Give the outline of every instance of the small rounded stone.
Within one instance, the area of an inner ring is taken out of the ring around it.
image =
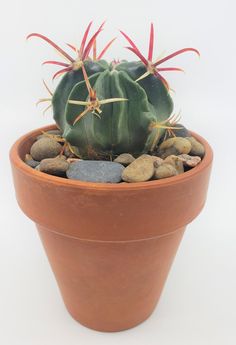
[[[193,137],[188,137],[186,138],[191,144],[191,149],[189,153],[190,153],[190,155],[194,156],[198,156],[203,157],[205,153],[205,149],[203,145]]]
[[[180,137],[176,137],[176,139],[174,145],[177,150],[179,153],[180,154],[188,154],[190,152],[191,148],[191,143],[189,143],[189,141],[185,138]]]
[[[182,161],[184,166],[192,168],[199,164],[201,161],[201,157],[197,156],[192,156],[185,154],[183,154],[178,156]]]
[[[145,154],[143,154],[135,160],[123,170],[122,177],[123,181],[128,182],[143,182],[147,181],[151,179],[154,173],[154,166],[152,156]]]
[[[180,157],[173,155],[171,155],[166,158],[165,157],[164,163],[170,164],[177,170],[178,174],[180,174],[184,172],[184,169],[183,162]]]
[[[132,163],[135,159],[131,154],[127,153],[122,153],[124,154],[120,154],[119,156],[114,159],[114,163],[115,162],[119,163],[125,166],[127,166]]]
[[[154,179],[159,179],[166,178],[178,175],[178,173],[177,171],[172,164],[164,163],[161,165],[156,169],[155,170],[154,175]]]
[[[40,162],[39,169],[39,171],[52,175],[61,176],[65,176],[65,174],[68,168],[69,168],[69,164],[65,159],[65,158],[59,156],[55,158],[50,158],[44,159]]]
[[[47,158],[54,158],[60,154],[62,148],[60,144],[54,140],[50,138],[42,138],[34,143],[31,148],[30,153],[33,159],[37,161],[40,161]]]
[[[164,159],[169,156],[172,155],[178,155],[184,153],[189,153],[191,149],[191,143],[186,138],[178,137],[173,137],[162,142],[158,149],[157,153],[160,157]]]

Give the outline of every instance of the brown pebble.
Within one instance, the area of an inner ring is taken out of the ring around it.
[[[167,163],[173,165],[176,170],[177,170],[178,174],[180,174],[184,172],[183,162],[179,157],[174,155],[171,155],[166,158],[165,157],[164,163]]]
[[[131,154],[127,153],[122,153],[124,154],[120,154],[119,156],[114,159],[114,163],[115,162],[119,163],[125,166],[127,166],[132,163],[135,159]]]
[[[49,138],[42,138],[34,143],[31,148],[30,153],[33,159],[37,161],[40,161],[47,158],[53,158],[59,155],[61,151],[62,148],[60,144],[53,139]]]
[[[153,160],[151,156],[146,154],[143,154],[132,162],[132,163],[125,168],[122,173],[122,177],[123,181],[128,182],[142,182],[147,181],[151,179],[154,173],[154,167]]]
[[[177,171],[172,164],[164,163],[161,165],[156,169],[155,170],[154,175],[154,179],[159,179],[166,178],[178,175],[178,173]]]
[[[203,157],[205,153],[205,149],[203,145],[193,137],[186,137],[186,138],[191,144],[191,149],[189,153],[189,154],[193,156],[198,156]],[[189,152],[182,152],[184,153],[188,153]]]
[[[200,163],[201,161],[201,157],[197,156],[192,156],[185,154],[183,154],[178,156],[182,161],[184,165],[184,166],[193,168],[194,167]]]
[[[185,153],[189,153],[191,149],[191,143],[186,138],[178,137],[173,137],[162,142],[158,149],[157,153],[158,155],[159,156],[164,159],[169,156],[172,155],[177,155]]]
[[[65,174],[68,168],[69,168],[69,163],[64,159],[59,156],[55,158],[50,158],[44,159],[40,162],[39,169],[39,171],[49,174],[59,176],[65,176]]]

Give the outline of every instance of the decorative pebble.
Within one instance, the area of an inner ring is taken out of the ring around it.
[[[157,153],[158,155],[159,156],[164,159],[169,156],[172,155],[177,155],[185,153],[187,154],[189,153],[191,149],[191,145],[190,141],[186,138],[178,137],[173,137],[162,142],[158,149]]]
[[[73,179],[90,182],[107,183],[117,183],[121,181],[121,177],[124,166],[117,162],[103,161],[81,160],[70,164],[69,168],[66,173],[66,174],[69,179]]]
[[[48,174],[59,176],[65,176],[65,174],[68,168],[69,168],[69,164],[65,159],[65,157],[62,157],[58,156],[55,158],[51,158],[43,159],[40,163],[39,167],[39,171],[44,172]]]
[[[122,175],[122,179],[126,182],[142,182],[147,181],[151,179],[154,173],[154,166],[152,156],[144,154],[142,155],[136,159],[129,165],[124,169]]]
[[[120,163],[121,164],[125,166],[127,166],[132,163],[135,159],[131,154],[127,153],[122,153],[124,154],[120,154],[115,160],[114,158],[114,162]]]
[[[60,144],[54,140],[50,138],[44,138],[37,140],[32,146],[30,152],[31,155],[34,160],[39,161],[40,161],[46,158],[53,158],[59,155],[61,151],[62,148]]]
[[[184,172],[184,169],[183,162],[180,157],[173,155],[171,155],[166,158],[165,157],[164,163],[166,163],[170,164],[177,170],[178,174],[180,174]]]
[[[201,157],[197,156],[192,156],[185,154],[183,154],[178,156],[182,161],[184,166],[193,168],[194,167],[200,163],[201,161]]]
[[[188,137],[186,138],[191,144],[191,148],[190,155],[194,156],[198,156],[203,157],[205,153],[205,149],[203,145],[193,137]],[[187,152],[182,152],[185,153],[189,153]]]
[[[166,178],[178,175],[178,173],[177,171],[172,164],[164,163],[161,165],[156,169],[155,170],[154,175],[154,179],[159,179]]]

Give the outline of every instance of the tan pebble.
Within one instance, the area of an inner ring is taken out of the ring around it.
[[[178,175],[178,173],[177,171],[172,164],[164,163],[161,165],[156,169],[155,168],[154,177],[155,179],[159,179],[166,178]]]
[[[189,153],[191,149],[191,144],[187,139],[180,137],[176,137],[165,140],[164,143],[163,141],[159,147],[157,152],[160,157],[164,159],[169,156],[172,155],[178,155],[184,153]]]
[[[69,163],[64,159],[59,156],[55,158],[48,158],[41,161],[39,167],[39,171],[44,172],[48,174],[59,176],[64,176],[66,172],[69,167]]]
[[[50,138],[44,138],[37,140],[32,146],[30,152],[31,155],[34,160],[39,161],[40,161],[46,158],[53,158],[59,155],[60,153],[62,148],[60,144],[54,140]]]
[[[179,174],[183,173],[184,171],[183,162],[179,157],[174,155],[171,155],[166,158],[165,157],[164,163],[167,163],[173,165],[175,169],[176,169]]]
[[[127,153],[122,153],[124,154],[120,154],[119,156],[114,159],[114,163],[115,162],[119,163],[125,166],[127,166],[132,163],[135,159],[131,154]]]
[[[193,137],[186,137],[186,138],[191,144],[191,146],[190,155],[194,156],[198,156],[203,157],[205,153],[205,149],[203,145]]]
[[[147,181],[151,179],[154,173],[154,169],[153,160],[151,156],[149,155],[143,154],[132,162],[132,163],[125,168],[122,173],[122,177],[123,181],[128,182],[142,182]]]
[[[184,165],[185,166],[193,168],[194,167],[197,165],[201,162],[201,157],[197,156],[183,155],[185,154],[178,156],[182,161]]]
[[[169,148],[174,145],[175,141],[176,141],[176,137],[172,137],[174,138],[170,138],[164,141],[160,144],[159,149],[162,150]]]
[[[185,138],[180,137],[176,137],[176,139],[174,143],[174,147],[176,148],[180,155],[181,154],[188,154],[190,152],[191,148],[191,143]]]

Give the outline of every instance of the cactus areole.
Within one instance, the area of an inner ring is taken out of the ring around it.
[[[30,34],[28,38],[36,36],[51,44],[67,62],[51,61],[45,61],[44,64],[52,64],[64,67],[55,74],[53,78],[64,75],[53,93],[48,89],[51,97],[39,101],[49,101],[53,109],[53,114],[56,124],[62,130],[64,140],[69,143],[71,147],[75,147],[80,157],[84,159],[97,159],[114,157],[122,153],[127,152],[135,156],[153,151],[157,145],[164,132],[173,128],[173,103],[170,93],[170,89],[167,82],[160,73],[166,71],[181,71],[181,69],[173,67],[166,67],[160,68],[159,65],[179,54],[189,51],[199,54],[195,48],[185,48],[153,62],[153,53],[154,35],[153,24],[151,24],[148,55],[147,60],[142,54],[132,40],[122,31],[120,32],[131,45],[127,48],[138,57],[139,61],[128,62],[123,60],[108,62],[101,58],[114,40],[109,42],[98,56],[96,49],[96,40],[103,28],[104,22],[86,44],[92,22],[90,22],[85,32],[79,49],[73,45],[67,44],[76,54],[76,59],[72,57],[47,37],[36,33]]]

